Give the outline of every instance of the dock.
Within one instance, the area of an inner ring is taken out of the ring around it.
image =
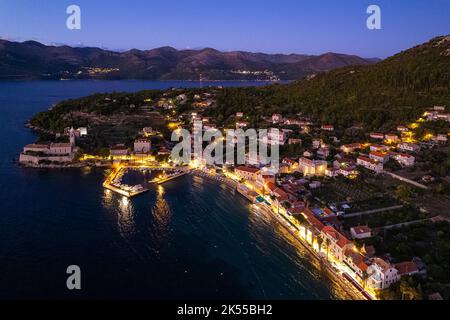
[[[151,182],[156,184],[160,185],[167,182],[185,175],[189,172],[188,171],[184,171],[176,174],[166,176],[168,177],[160,178],[156,178]]]

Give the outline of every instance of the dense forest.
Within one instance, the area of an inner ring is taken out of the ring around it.
[[[368,129],[390,129],[397,124],[414,119],[426,109],[434,105],[450,105],[450,36],[434,38],[429,42],[400,53],[374,65],[347,67],[321,74],[310,80],[302,80],[286,85],[277,85],[255,88],[226,88],[220,97],[218,107],[212,111],[220,121],[224,121],[239,110],[254,116],[267,115],[277,112],[287,115],[301,113],[324,123],[330,123],[341,128],[347,128],[356,125],[362,125]]]

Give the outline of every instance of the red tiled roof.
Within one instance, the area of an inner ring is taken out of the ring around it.
[[[324,224],[317,219],[314,214],[310,209],[306,208],[302,210],[302,212],[306,218],[309,223],[313,226],[319,231],[323,231],[321,230],[325,227]]]
[[[325,226],[322,231],[324,233],[326,233],[330,235],[335,239],[337,244],[340,248],[344,248],[347,245],[351,243],[351,241],[349,240],[332,227],[330,226]]]
[[[377,151],[373,151],[369,153],[371,154],[371,155],[382,158],[385,158],[387,155],[388,154]]]
[[[400,275],[404,275],[418,272],[418,269],[415,263],[411,261],[405,261],[407,262],[403,262],[395,264],[395,268],[398,270],[398,274]]]
[[[259,169],[250,167],[242,166],[240,167],[238,167],[234,170],[237,171],[241,171],[251,173],[256,173],[260,171]]]
[[[360,234],[367,233],[371,232],[371,228],[370,228],[367,226],[355,226],[357,227],[352,227],[352,228],[356,234]]]

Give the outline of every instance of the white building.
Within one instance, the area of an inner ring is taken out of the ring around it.
[[[283,121],[283,116],[280,114],[273,114],[271,120],[272,118],[272,123],[276,124],[277,123],[281,123],[279,122]]]
[[[372,263],[367,270],[367,272],[369,275],[368,281],[368,285],[372,288],[377,289],[386,289],[391,285],[399,280],[398,271],[396,268],[389,263],[381,259],[376,257]]]
[[[369,158],[382,163],[384,164],[384,163],[388,162],[388,161],[390,157],[388,153],[385,153],[377,151],[373,151],[369,153]]]
[[[383,171],[383,163],[377,161],[364,156],[359,156],[357,159],[357,164],[366,168],[377,173],[379,173]]]
[[[409,154],[400,153],[394,155],[394,159],[401,165],[405,167],[409,167],[414,166],[415,162],[415,157]]]
[[[416,152],[420,150],[420,146],[418,145],[417,144],[404,142],[397,145],[397,148],[402,151]]]
[[[38,165],[45,161],[56,163],[67,163],[73,161],[78,148],[70,143],[52,143],[48,145],[46,144],[31,144],[24,147],[23,151],[20,155],[19,162],[23,164],[27,164]]]
[[[235,168],[235,175],[241,179],[252,181],[256,181],[259,173],[260,171],[259,169],[245,166],[242,166]]]
[[[151,141],[148,139],[143,138],[139,138],[134,141],[134,152],[138,154],[144,154],[150,152],[151,148]]]
[[[272,145],[284,145],[286,141],[286,133],[278,129],[274,128],[269,128],[268,133],[267,131],[267,136],[262,136],[264,137],[260,140],[265,144]]]
[[[299,159],[299,171],[305,176],[325,176],[326,171],[327,167],[327,163],[326,161],[318,160],[313,160],[303,157]]]
[[[357,227],[352,227],[350,230],[351,235],[353,239],[364,239],[369,238],[372,236],[372,232],[370,228],[367,226],[355,226]]]

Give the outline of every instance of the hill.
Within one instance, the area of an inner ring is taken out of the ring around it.
[[[311,74],[353,64],[364,65],[370,64],[377,61],[343,54],[329,53],[319,56],[313,56],[297,54],[269,54],[238,51],[224,52],[209,48],[198,50],[179,50],[169,47],[164,47],[151,50],[139,50],[135,49],[124,52],[117,52],[94,48],[81,48],[66,46],[47,46],[34,41],[27,41],[22,43],[0,40],[0,79],[110,79],[197,80],[201,78],[205,80],[295,80]]]
[[[450,105],[450,36],[441,36],[433,39],[428,42],[397,54],[383,61],[373,65],[345,67],[328,72],[324,72],[309,80],[302,80],[286,85],[278,85],[255,88],[225,89],[217,108],[213,112],[221,119],[226,119],[239,110],[252,114],[270,115],[275,112],[291,115],[301,113],[321,122],[334,124],[338,127],[346,128],[356,125],[363,125],[369,129],[392,128],[397,124],[417,118],[427,108],[434,105]]]

